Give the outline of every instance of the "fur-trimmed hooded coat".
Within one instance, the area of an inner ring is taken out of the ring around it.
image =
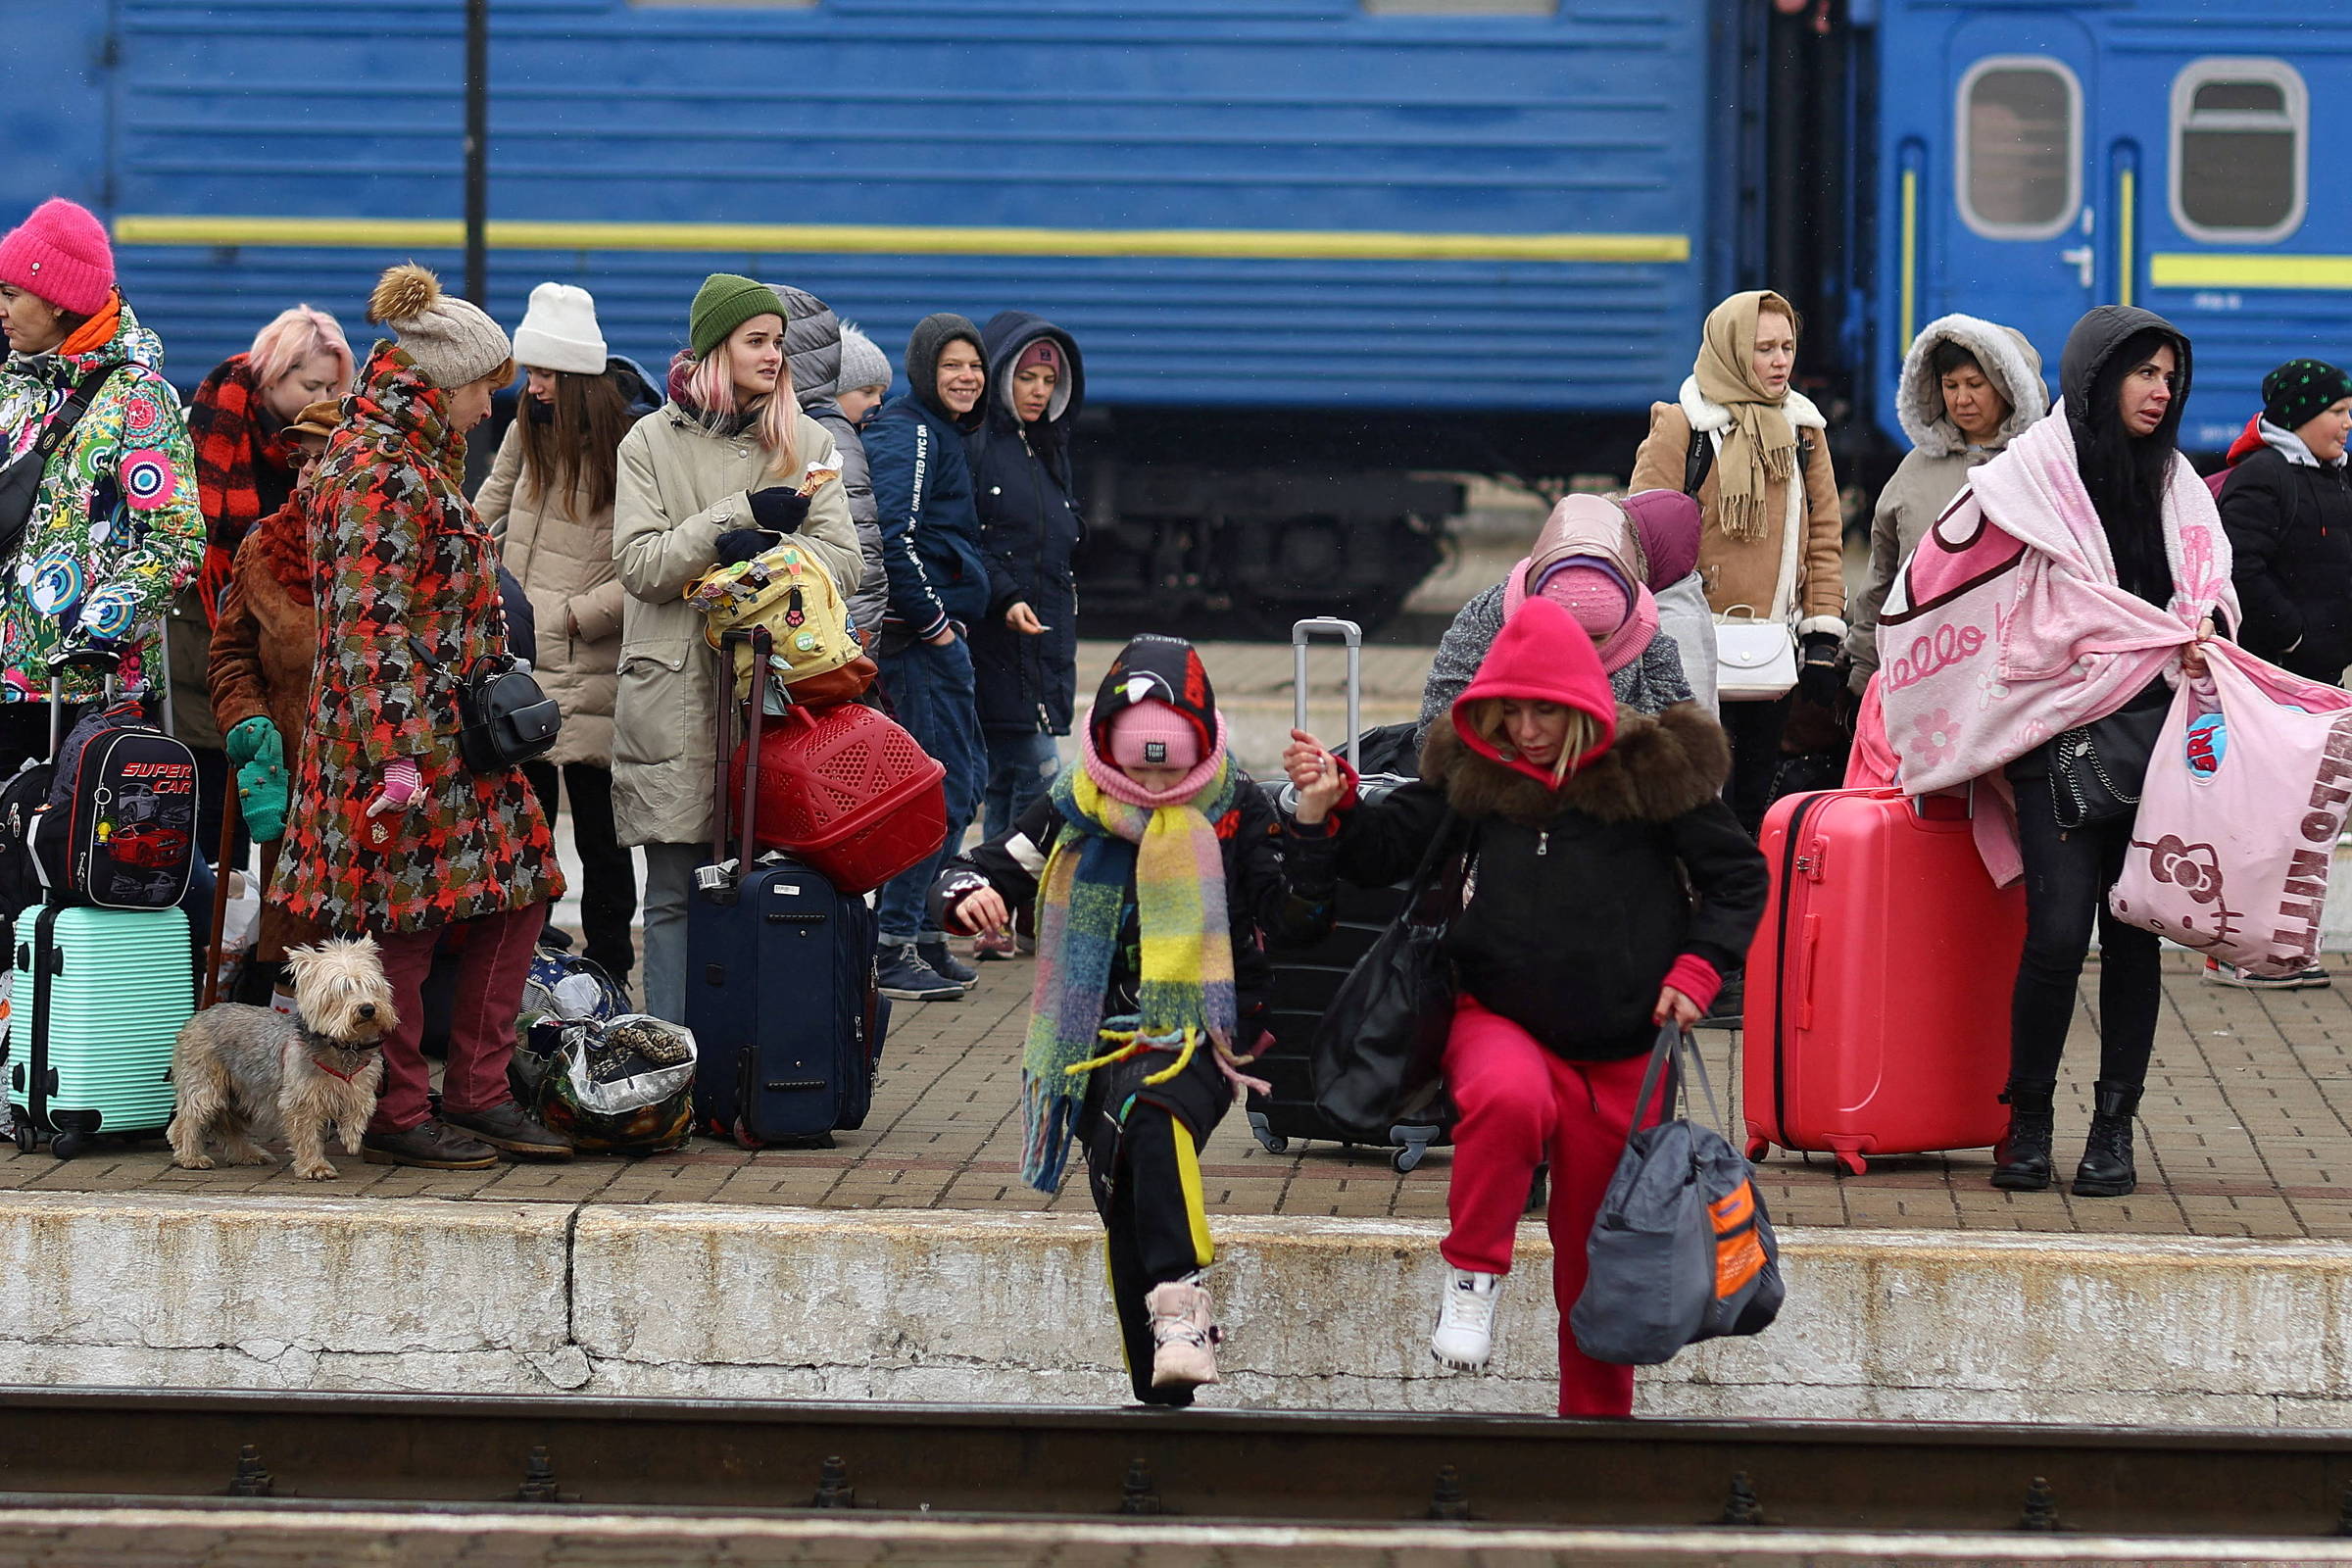
[[[1962,489],[1974,469],[2004,450],[2012,439],[2048,413],[2048,394],[2038,354],[2021,332],[1970,316],[1954,314],[1932,321],[1920,332],[1905,360],[1898,386],[1897,416],[1913,446],[1880,493],[1873,520],[1868,573],[1852,606],[1846,642],[1852,690],[1859,694],[1880,665],[1876,635],[1878,616],[1899,566]],[[2012,411],[1988,444],[1972,448],[1947,415],[1933,356],[1947,341],[1968,349]]]
[[[1686,953],[1703,958],[1722,975],[1740,968],[1766,902],[1765,861],[1719,795],[1731,760],[1723,729],[1690,702],[1653,716],[1614,704],[1615,739],[1554,788],[1545,772],[1495,751],[1470,731],[1465,710],[1487,695],[1525,695],[1606,712],[1613,701],[1589,645],[1563,612],[1555,616],[1585,651],[1583,662],[1514,631],[1541,601],[1515,615],[1448,723],[1432,725],[1422,745],[1419,780],[1339,815],[1339,832],[1319,839],[1303,828],[1292,843],[1294,892],[1310,903],[1328,898],[1333,876],[1365,885],[1390,885],[1411,875],[1428,846],[1443,833],[1440,855],[1464,857],[1463,903],[1444,941],[1462,990],[1568,1060],[1615,1060],[1642,1054],[1655,1042],[1652,1012],[1670,967]],[[1562,672],[1590,671],[1577,692],[1561,692]]]

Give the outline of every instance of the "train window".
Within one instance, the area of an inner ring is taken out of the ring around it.
[[[1457,15],[1556,16],[1559,0],[1361,0],[1361,8],[1366,14],[1453,16]]]
[[[2172,97],[2170,196],[2175,223],[2194,239],[2238,243],[2280,239],[2300,225],[2306,205],[2308,96],[2301,74],[2282,60],[2211,57],[2189,64],[2175,80]]]
[[[2078,78],[2063,63],[2041,56],[2006,56],[1980,61],[1964,75],[1958,94],[1956,137],[1957,190],[1962,217],[1973,230],[1991,238],[2047,238],[2064,230],[2075,219],[2081,200],[2082,93]]]

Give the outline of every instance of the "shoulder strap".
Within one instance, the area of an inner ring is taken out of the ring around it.
[[[1683,488],[1684,494],[1695,498],[1711,469],[1714,459],[1713,445],[1709,433],[1694,426],[1691,431],[1690,447],[1687,455]]]
[[[31,450],[36,465],[41,466],[61,447],[86,413],[101,385],[122,366],[107,366],[89,372],[72,391],[37,438]]]

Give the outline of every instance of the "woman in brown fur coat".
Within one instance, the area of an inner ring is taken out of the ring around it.
[[[213,713],[223,738],[239,732],[236,784],[243,820],[259,848],[261,884],[267,887],[274,873],[287,805],[286,758],[299,756],[306,723],[318,635],[307,516],[310,476],[340,415],[337,402],[323,400],[306,407],[283,433],[296,452],[296,485],[285,503],[248,531],[234,555],[210,646],[208,673]],[[293,1007],[290,991],[278,996],[286,951],[331,934],[273,900],[264,900],[255,951],[234,1000]]]

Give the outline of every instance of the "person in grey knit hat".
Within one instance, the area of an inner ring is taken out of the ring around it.
[[[841,321],[840,364],[834,398],[852,424],[861,423],[866,414],[885,401],[894,372],[885,353],[852,321]]]

